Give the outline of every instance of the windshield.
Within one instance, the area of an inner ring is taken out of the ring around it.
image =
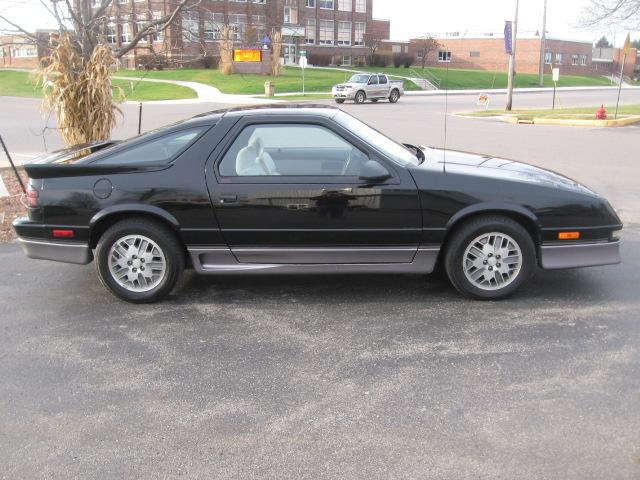
[[[370,75],[362,74],[356,74],[351,77],[348,83],[356,83],[365,84],[369,81]]]
[[[413,165],[418,165],[420,161],[415,154],[402,145],[387,137],[371,127],[352,116],[341,111],[334,117],[337,121],[363,140],[377,148],[392,159],[402,166]]]

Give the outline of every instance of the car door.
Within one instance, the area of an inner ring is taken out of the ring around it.
[[[386,98],[389,94],[389,87],[388,78],[384,75],[379,75],[378,78],[379,87],[377,96]]]
[[[422,222],[417,188],[409,173],[373,152],[368,146],[329,119],[272,115],[268,117],[247,117],[238,122],[225,141],[212,154],[209,168],[214,172],[207,179],[215,213],[223,236],[238,261],[243,263],[314,264],[375,263],[404,263],[412,261],[420,242]],[[389,171],[391,177],[379,183],[366,182],[358,177],[363,164],[370,160],[378,162]]]
[[[377,98],[380,96],[378,80],[378,76],[376,75],[371,75],[368,82],[367,89],[367,98]]]

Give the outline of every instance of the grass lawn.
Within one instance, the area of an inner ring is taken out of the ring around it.
[[[255,95],[264,94],[264,83],[269,80],[275,83],[276,93],[302,92],[302,76],[301,69],[296,67],[285,67],[281,76],[275,78],[270,76],[252,74],[244,75],[224,75],[214,69],[185,69],[154,71],[126,70],[120,70],[117,75],[121,76],[177,80],[198,82],[214,86],[227,94],[246,94]],[[336,70],[329,70],[308,68],[305,72],[305,88],[307,92],[330,92],[333,85],[343,82],[350,77],[352,73]],[[410,90],[420,90],[415,84],[405,81],[405,89]]]
[[[506,88],[508,76],[506,72],[495,72],[475,70],[449,69],[448,74],[448,82],[446,81],[447,73],[445,68],[437,67],[428,67],[424,69],[440,80],[441,88],[447,88],[452,90],[463,89],[477,89]],[[576,86],[611,86],[610,81],[602,77],[560,75],[559,87]],[[414,66],[409,69],[404,68],[386,67],[381,68],[355,67],[356,70],[383,72],[390,75],[413,76],[411,70],[421,75],[422,70],[421,66]],[[516,88],[533,88],[538,87],[538,74],[516,74]],[[553,87],[552,76],[549,74],[545,76],[544,87]],[[428,80],[430,76],[425,76]]]
[[[196,98],[196,93],[191,89],[186,87],[175,85],[154,83],[150,82],[133,82],[125,80],[114,80],[112,84],[121,88],[124,92],[126,100],[135,101],[160,100]],[[4,71],[0,70],[0,96],[41,97],[43,92],[36,85],[35,75],[29,72],[17,71]]]
[[[565,108],[553,110],[549,109],[531,109],[515,110],[508,112],[501,110],[497,110],[479,111],[466,113],[463,115],[481,117],[488,117],[508,115],[514,115],[522,118],[545,117],[566,118],[595,119],[595,113],[599,107],[595,106],[593,107],[569,108]],[[621,105],[618,111],[618,115],[640,115],[640,105]],[[615,112],[615,105],[605,105],[608,117],[612,119]]]

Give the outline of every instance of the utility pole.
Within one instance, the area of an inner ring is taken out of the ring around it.
[[[543,20],[541,38],[540,64],[539,67],[539,86],[542,87],[544,86],[544,72],[545,60],[546,38],[546,31],[547,9],[547,0],[544,0],[543,16]]]
[[[518,14],[519,8],[519,0],[516,0],[515,13],[515,17],[513,23],[512,42],[511,49],[511,53],[509,61],[509,71],[508,84],[507,101],[506,110],[511,112],[512,108],[513,96],[513,92],[515,76],[515,59],[516,55],[517,33]]]

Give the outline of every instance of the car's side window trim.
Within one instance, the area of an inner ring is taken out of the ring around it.
[[[245,129],[255,125],[275,124],[282,125],[310,125],[325,128],[349,144],[363,152],[369,159],[379,162],[389,170],[391,177],[383,184],[399,184],[399,177],[392,161],[384,160],[379,152],[360,140],[329,121],[324,119],[292,118],[276,118],[255,117],[242,119],[228,132],[226,140],[218,151],[212,152],[213,162],[213,171],[218,183],[259,184],[318,184],[351,185],[356,183],[364,185],[368,183],[356,176],[329,175],[325,176],[311,175],[297,175],[225,176],[220,171],[220,166],[225,156],[237,139]]]
[[[136,142],[130,145],[124,145],[114,151],[104,152],[104,154],[91,160],[88,164],[96,164],[101,165],[100,160],[106,160],[110,157],[123,153],[129,150],[143,146],[149,143],[160,139],[167,136],[177,134],[181,132],[192,130],[200,130],[196,136],[187,143],[184,147],[179,150],[168,159],[157,162],[135,162],[127,163],[126,165],[134,166],[154,165],[160,167],[166,167],[170,166],[183,154],[201,138],[208,131],[215,125],[194,125],[166,132],[161,132],[142,142]],[[102,164],[106,166],[107,164]]]

